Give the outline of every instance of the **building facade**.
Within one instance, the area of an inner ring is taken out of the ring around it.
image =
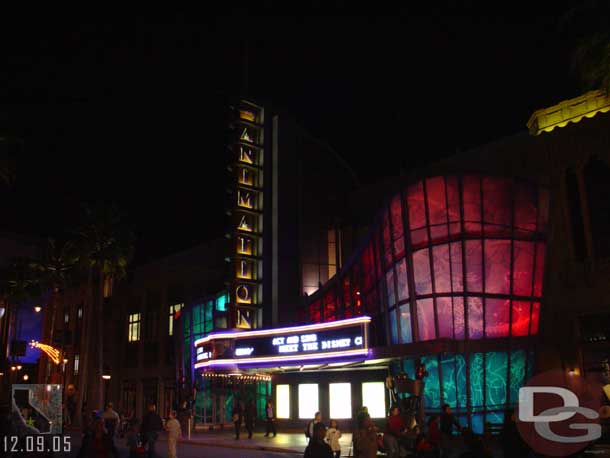
[[[608,128],[610,100],[597,92],[534,113],[525,132],[473,149],[385,183],[384,202],[376,215],[366,212],[350,217],[350,201],[344,196],[346,207],[334,206],[341,219],[320,229],[353,234],[359,239],[337,256],[334,271],[331,255],[317,265],[318,287],[307,279],[304,257],[296,257],[302,276],[290,287],[309,294],[300,300],[296,323],[321,325],[370,316],[368,354],[349,362],[314,358],[309,335],[288,335],[291,345],[238,346],[240,331],[236,331],[219,350],[206,350],[206,340],[195,343],[203,357],[195,366],[204,377],[227,376],[227,370],[237,371],[234,376],[272,375],[273,396],[287,423],[302,422],[309,412],[305,399],[329,417],[342,394],[351,393],[342,403],[355,406],[362,403],[377,411],[375,416],[385,416],[390,399],[384,385],[385,376],[403,374],[415,379],[416,364],[422,362],[426,371],[423,394],[425,409],[434,413],[446,402],[455,409],[462,424],[482,433],[485,423],[500,423],[515,404],[519,388],[534,373],[556,367],[608,382],[607,305],[608,277],[606,273],[610,212],[607,185],[610,169]],[[285,351],[304,358],[302,364],[277,364],[272,367],[264,360],[271,353],[279,358]],[[335,235],[326,237],[326,243],[344,247]],[[282,340],[284,331],[275,328],[268,332]],[[348,370],[351,381],[344,380],[338,372]],[[335,383],[350,383],[350,388],[337,389]],[[237,352],[251,352],[251,358],[242,358]]]

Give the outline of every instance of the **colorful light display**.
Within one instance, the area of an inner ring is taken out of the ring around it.
[[[41,343],[37,341],[31,341],[29,345],[33,348],[38,348],[42,351],[57,365],[62,361],[61,355],[61,351],[49,345]]]
[[[516,402],[515,393],[533,367],[533,357],[529,352],[530,338],[538,334],[545,262],[548,213],[548,191],[523,180],[475,175],[431,177],[409,185],[387,202],[357,257],[316,294],[310,296],[305,315],[313,322],[325,322],[365,313],[369,315],[387,314],[389,332],[385,340],[376,344],[406,344],[441,339],[481,341],[484,350],[486,339],[504,339],[506,351],[492,351],[466,354],[428,355],[422,359],[429,373],[425,386],[425,408],[440,409],[441,403],[448,403],[466,415],[463,420],[478,432],[482,431],[483,422],[501,418],[502,409]]]

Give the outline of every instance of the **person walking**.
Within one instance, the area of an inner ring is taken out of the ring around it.
[[[245,411],[244,415],[246,428],[248,432],[248,439],[251,439],[253,432],[255,424],[255,420],[257,415],[256,406],[253,400],[249,399],[246,404]]]
[[[316,412],[313,419],[309,422],[306,428],[305,433],[306,437],[311,441],[313,437],[314,429],[317,424],[321,424],[326,428],[324,424],[322,422],[322,417],[320,412]]]
[[[268,400],[266,407],[266,432],[265,437],[268,437],[271,432],[273,432],[273,437],[276,436],[275,417],[273,406],[271,400]]]
[[[146,444],[148,458],[155,458],[155,444],[159,436],[159,432],[163,430],[163,424],[161,418],[157,413],[155,404],[150,404],[147,412],[142,420],[141,429],[142,439]]]
[[[326,427],[320,422],[314,426],[312,436],[304,454],[304,458],[333,458],[334,456],[331,446],[325,442],[326,432]]]
[[[120,418],[117,412],[113,409],[113,405],[110,401],[105,407],[105,409],[101,416],[104,422],[106,428],[110,437],[114,438],[115,433],[118,426],[120,422]]]
[[[235,440],[239,440],[240,432],[241,425],[243,417],[243,412],[242,407],[240,401],[236,399],[234,405],[232,412],[232,420],[234,424],[235,434]]]
[[[176,417],[176,412],[173,410],[169,412],[169,420],[166,422],[165,429],[168,433],[168,458],[177,458],[177,452],[176,447],[178,439],[181,437],[181,426]]]
[[[334,454],[335,458],[340,458],[341,451],[341,447],[339,439],[342,435],[341,431],[338,429],[337,420],[330,420],[330,426],[326,432],[326,438],[325,438],[327,442],[330,446]]]
[[[369,415],[365,416],[362,416],[359,421],[357,430],[353,434],[353,440],[354,458],[375,458],[377,454],[378,448],[377,436],[374,425]]]
[[[189,419],[191,419],[191,410],[188,405],[188,401],[184,401],[181,405],[177,412],[177,419],[179,422],[182,430],[188,437],[189,427]]]

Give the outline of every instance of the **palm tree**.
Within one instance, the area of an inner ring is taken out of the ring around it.
[[[607,26],[607,19],[610,12],[608,1],[590,0],[580,3],[567,11],[562,17],[560,24],[561,31],[568,35],[568,41],[573,41],[574,45],[572,57],[572,69],[580,80],[583,90],[601,90],[610,96],[610,31]]]
[[[57,304],[60,292],[70,283],[71,278],[79,259],[74,246],[71,242],[66,242],[60,245],[57,244],[54,239],[49,239],[45,248],[42,252],[41,258],[31,261],[31,267],[36,275],[41,287],[51,292],[51,297],[49,304],[51,307],[50,342],[54,342],[54,334]]]
[[[87,338],[89,346],[85,354],[89,360],[92,347],[90,340],[93,334],[91,317],[96,315],[97,327],[96,331],[97,339],[97,370],[95,376],[100,378],[103,372],[104,358],[103,324],[104,320],[103,308],[104,304],[104,279],[110,279],[117,282],[127,274],[127,267],[133,255],[133,249],[134,235],[130,228],[126,227],[116,205],[111,205],[100,204],[93,207],[86,207],[83,225],[76,231],[78,238],[77,244],[79,248],[81,263],[87,272],[87,289],[89,316],[90,320],[87,325]],[[93,280],[97,276],[98,297],[96,313],[94,315]],[[95,401],[100,408],[103,397],[103,384],[99,383]],[[84,371],[91,361],[87,361],[83,365]],[[82,374],[82,381],[86,380],[86,373]],[[79,401],[79,411],[82,404],[82,397]]]

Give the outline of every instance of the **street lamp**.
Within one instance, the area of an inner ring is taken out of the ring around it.
[[[35,307],[34,305],[34,310],[37,314],[38,313],[41,311],[41,306],[37,305]]]
[[[28,374],[24,374],[23,379],[25,381],[27,381],[29,378]]]

